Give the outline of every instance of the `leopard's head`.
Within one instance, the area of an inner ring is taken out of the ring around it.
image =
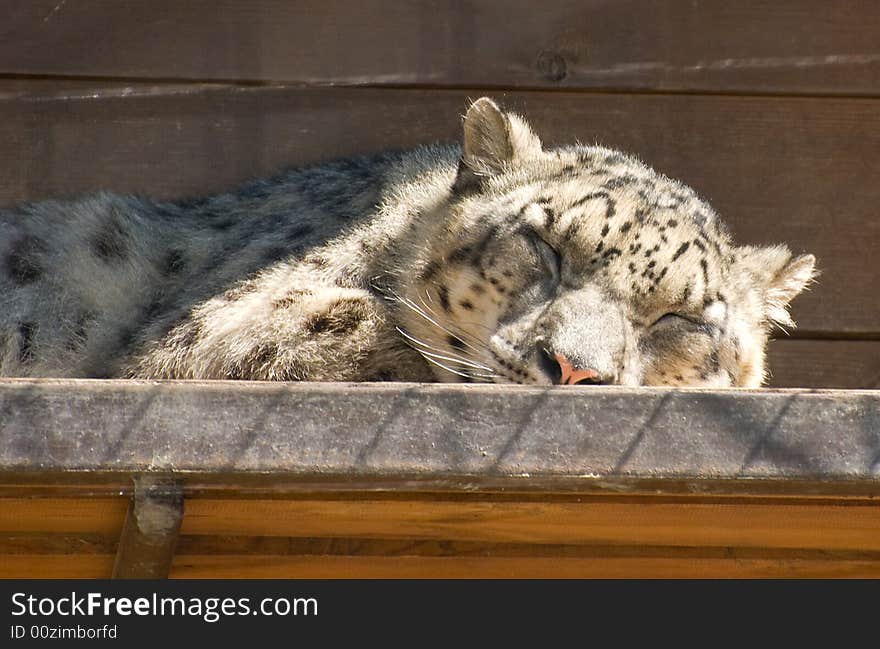
[[[502,111],[488,98],[473,102],[464,119],[461,161],[447,201],[429,218],[440,219],[399,299],[402,336],[434,367],[439,380],[490,382],[758,387],[765,377],[765,345],[773,326],[793,327],[787,304],[814,278],[813,255],[793,256],[784,245],[761,248],[735,246],[713,209],[689,188],[654,171],[632,157],[602,147],[577,145],[545,150],[523,118]]]

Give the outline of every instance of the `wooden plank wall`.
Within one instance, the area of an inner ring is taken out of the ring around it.
[[[542,494],[539,499],[513,494],[505,498],[460,497],[438,494],[385,494],[363,499],[324,493],[313,497],[186,499],[184,520],[169,576],[173,578],[842,578],[880,578],[880,513],[874,499],[758,498],[687,498]],[[73,498],[68,494],[62,498],[0,498],[0,578],[109,578],[127,506],[125,498]]]
[[[547,143],[594,140],[635,153],[663,172],[685,180],[717,207],[742,243],[782,242],[817,255],[822,275],[814,290],[794,302],[798,332],[771,345],[772,386],[880,387],[880,262],[880,182],[880,4],[866,0],[805,0],[685,1],[495,0],[414,2],[315,0],[282,3],[269,0],[77,0],[0,1],[0,205],[107,189],[170,197],[211,192],[280,168],[363,152],[457,138],[465,102],[487,93],[530,118]]]

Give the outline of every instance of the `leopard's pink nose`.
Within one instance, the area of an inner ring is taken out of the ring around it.
[[[590,384],[601,383],[600,377],[598,372],[592,369],[576,368],[563,354],[555,353],[554,357],[561,371],[559,379],[557,383],[563,385]]]

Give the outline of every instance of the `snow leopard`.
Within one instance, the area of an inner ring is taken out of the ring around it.
[[[250,181],[227,193],[174,201],[103,192],[72,200],[46,200],[0,209],[0,376],[305,381],[479,382],[560,385],[758,387],[766,378],[765,348],[772,329],[794,327],[787,304],[814,279],[814,256],[793,254],[785,245],[737,246],[712,207],[685,184],[662,175],[628,154],[600,146],[576,144],[546,149],[525,120],[484,96],[467,107],[459,144],[432,144],[321,163]]]

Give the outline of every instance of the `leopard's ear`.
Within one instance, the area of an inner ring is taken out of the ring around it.
[[[788,248],[782,245],[759,248],[747,246],[738,249],[738,261],[755,279],[763,298],[764,317],[776,326],[793,328],[795,324],[788,311],[788,304],[813,281],[818,274],[815,268],[815,257],[809,253],[793,257]]]
[[[468,110],[464,118],[462,156],[455,184],[456,191],[470,190],[481,185],[484,180],[498,174],[514,161],[541,152],[541,144],[524,120],[516,115],[503,113],[496,103],[486,96],[475,101]]]

